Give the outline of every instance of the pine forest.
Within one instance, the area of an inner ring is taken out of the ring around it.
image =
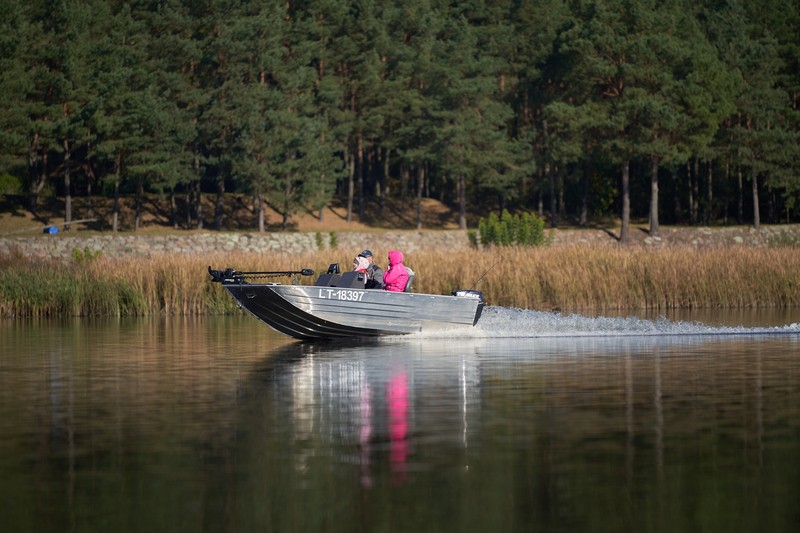
[[[470,213],[485,216],[492,212],[539,213],[552,225],[613,217],[621,222],[621,240],[626,240],[631,219],[645,221],[654,235],[662,224],[737,224],[800,222],[800,3],[796,0],[141,0],[0,0],[0,193],[15,192],[33,213],[47,189],[64,198],[65,220],[70,221],[72,197],[95,195],[138,204],[146,193],[171,199],[172,217],[188,228],[203,225],[201,195],[216,198],[216,210],[207,217],[217,229],[224,227],[226,194],[241,194],[252,206],[254,230],[264,231],[264,210],[271,207],[287,222],[301,209],[320,214],[334,199],[346,206],[348,221],[399,197],[413,205],[434,197],[454,210],[463,229]]]

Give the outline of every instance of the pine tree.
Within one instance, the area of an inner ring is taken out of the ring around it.
[[[170,194],[170,215],[174,227],[178,227],[178,217],[176,201],[176,190],[181,189],[198,192],[196,200],[198,206],[193,206],[191,201],[187,202],[189,221],[193,218],[192,213],[200,204],[199,188],[200,176],[196,165],[197,141],[197,113],[202,104],[202,95],[198,89],[197,68],[200,61],[200,52],[195,34],[196,19],[192,12],[193,4],[185,5],[179,0],[168,0],[153,5],[151,9],[143,12],[143,17],[149,30],[148,45],[151,69],[157,73],[156,82],[160,94],[159,111],[161,127],[156,136],[156,147],[154,159],[157,170],[152,176],[149,186],[155,191]],[[202,225],[202,215],[197,213],[197,223]]]
[[[735,102],[736,109],[722,134],[735,150],[735,163],[738,167],[737,173],[748,176],[751,183],[754,228],[760,227],[761,219],[759,193],[760,181],[770,185],[792,184],[797,181],[791,176],[792,165],[796,164],[798,140],[797,124],[792,125],[790,110],[790,96],[778,82],[786,61],[780,56],[778,43],[765,22],[761,4],[744,1],[728,3],[712,12],[712,21],[718,48],[729,69],[739,74],[739,89]]]
[[[65,229],[69,229],[72,218],[72,187],[73,171],[79,167],[79,162],[72,156],[80,150],[85,151],[91,140],[87,122],[91,103],[95,97],[91,84],[94,74],[89,63],[94,37],[92,29],[103,12],[102,3],[98,2],[96,7],[93,3],[60,4],[50,13],[53,20],[53,31],[57,35],[58,49],[58,58],[54,66],[58,70],[61,81],[60,96],[62,113],[55,125],[55,134],[59,141],[56,150],[62,155],[61,166],[65,204]]]
[[[469,187],[477,188],[484,184],[488,188],[503,189],[518,179],[518,147],[511,138],[508,129],[512,116],[510,106],[502,99],[499,80],[506,67],[496,55],[480,53],[485,43],[491,43],[488,30],[468,21],[456,8],[443,23],[433,49],[434,62],[429,82],[436,104],[432,115],[436,122],[435,139],[435,158],[437,170],[454,182],[459,210],[459,226],[466,230],[466,205]]]
[[[641,3],[636,4],[637,16],[636,44],[631,59],[632,66],[627,82],[629,100],[626,106],[634,126],[637,155],[650,164],[650,233],[657,236],[659,229],[659,198],[658,175],[660,165],[685,163],[693,153],[698,156],[705,154],[721,120],[732,111],[731,80],[684,2],[678,0],[650,5]]]
[[[66,85],[60,63],[60,49],[63,42],[57,33],[58,23],[57,17],[61,12],[58,2],[40,1],[22,6],[18,4],[9,6],[11,13],[16,13],[22,23],[20,38],[24,39],[15,48],[16,56],[13,60],[19,70],[31,74],[22,76],[17,95],[20,113],[15,115],[24,121],[24,126],[18,123],[18,132],[23,132],[27,139],[28,153],[28,206],[32,213],[37,213],[39,195],[49,179],[52,168],[51,156],[58,151],[59,140],[56,126],[63,117],[63,103]],[[23,17],[28,23],[22,22]]]
[[[559,35],[567,28],[576,26],[573,15],[564,1],[556,1],[544,3],[521,2],[511,16],[515,23],[515,48],[512,58],[515,73],[519,80],[514,100],[515,114],[515,136],[528,144],[529,160],[527,176],[520,181],[527,196],[529,190],[542,199],[547,183],[549,187],[551,227],[557,225],[558,215],[556,181],[557,168],[562,168],[570,163],[574,151],[570,147],[579,139],[588,137],[579,125],[581,113],[570,117],[563,113],[568,110],[558,105],[561,94],[568,93],[570,107],[582,110],[576,105],[586,101],[586,96],[579,93],[582,84],[570,87],[569,74],[572,64],[568,55],[558,50]],[[595,113],[584,113],[589,118],[593,118]]]
[[[34,92],[36,70],[32,68],[35,37],[38,30],[31,22],[29,13],[25,6],[29,3],[16,0],[4,0],[0,5],[4,16],[0,18],[0,49],[4,51],[0,56],[0,70],[3,74],[0,78],[0,93],[3,97],[0,101],[0,164],[3,169],[9,169],[16,174],[28,165],[28,156],[36,157],[38,153],[36,138],[30,131],[33,124],[31,113],[33,110],[28,99]]]
[[[143,96],[151,76],[147,71],[147,43],[146,28],[142,20],[137,18],[128,6],[123,6],[120,10],[109,14],[101,28],[105,30],[97,33],[103,37],[95,44],[89,59],[94,75],[92,92],[95,96],[91,109],[90,126],[97,136],[96,151],[102,171],[101,177],[110,181],[113,189],[114,203],[112,218],[112,230],[116,232],[119,228],[120,202],[120,191],[134,176],[127,170],[135,165],[137,154],[141,152],[148,143],[148,133],[141,126],[141,117],[147,113],[149,104]]]

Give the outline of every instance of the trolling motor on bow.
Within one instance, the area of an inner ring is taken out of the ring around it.
[[[294,277],[293,284],[297,284],[298,276],[313,276],[315,272],[311,269],[304,269],[297,271],[277,271],[247,272],[237,271],[231,268],[223,270],[213,270],[209,265],[208,270],[213,282],[222,283],[236,283],[240,284],[245,283],[250,279],[282,277],[283,276]]]

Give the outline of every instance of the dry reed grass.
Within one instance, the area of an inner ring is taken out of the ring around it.
[[[406,263],[416,271],[415,291],[429,293],[446,293],[459,288],[479,288],[491,305],[539,309],[592,310],[641,309],[787,307],[800,306],[800,247],[758,249],[745,247],[697,249],[688,246],[657,249],[583,245],[545,248],[510,248],[418,251],[407,255]],[[348,269],[353,257],[339,250],[310,252],[302,255],[233,254],[210,256],[167,255],[152,259],[122,259],[101,257],[82,264],[36,263],[17,259],[0,264],[4,273],[0,280],[0,314],[9,316],[178,314],[183,315],[229,313],[237,309],[232,299],[218,285],[210,283],[206,269],[231,267],[244,271],[316,269],[323,272],[332,261]],[[373,248],[378,263],[385,267],[387,249]]]

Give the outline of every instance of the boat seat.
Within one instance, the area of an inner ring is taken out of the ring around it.
[[[318,279],[315,284],[317,286],[337,286],[338,283],[341,277],[341,275],[334,273],[326,273],[321,275]]]
[[[406,266],[406,269],[408,273],[408,279],[404,289],[404,292],[413,292],[413,283],[415,275],[415,273],[413,270]]]
[[[341,275],[335,286],[337,287],[350,288],[356,288],[361,289],[365,288],[366,280],[366,274],[362,272],[357,272],[353,271],[351,272],[346,272]]]

